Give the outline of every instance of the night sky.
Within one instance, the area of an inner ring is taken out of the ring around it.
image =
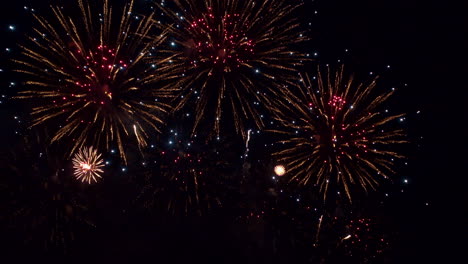
[[[382,76],[380,84],[384,87],[397,87],[397,93],[385,104],[394,112],[407,114],[403,124],[410,142],[403,149],[407,157],[392,178],[367,195],[361,195],[353,205],[336,205],[344,212],[343,221],[371,219],[373,230],[363,236],[365,241],[352,249],[355,254],[351,257],[335,244],[342,231],[339,227],[324,227],[319,248],[313,246],[319,213],[309,213],[303,208],[321,203],[306,195],[307,189],[286,188],[291,199],[270,195],[270,188],[276,188],[270,180],[274,161],[267,146],[276,139],[264,131],[253,133],[250,143],[248,161],[237,158],[245,152],[243,138],[227,132],[218,143],[211,143],[208,152],[202,154],[205,159],[199,166],[211,173],[220,175],[215,182],[208,182],[209,195],[221,197],[223,205],[201,210],[203,215],[167,212],[164,198],[176,196],[168,186],[165,196],[153,211],[143,208],[140,197],[148,172],[155,168],[146,165],[147,160],[166,161],[150,149],[144,160],[131,155],[129,164],[125,165],[111,152],[102,154],[107,162],[103,181],[89,186],[74,182],[71,161],[53,153],[61,146],[52,146],[47,154],[48,160],[34,158],[44,151],[51,126],[43,125],[28,129],[31,120],[28,103],[13,98],[22,88],[22,77],[13,71],[13,61],[19,54],[19,45],[30,32],[33,21],[29,13],[33,7],[36,14],[49,14],[48,1],[20,0],[2,3],[0,13],[0,118],[1,122],[0,137],[0,260],[29,261],[45,260],[79,262],[91,261],[129,263],[145,260],[156,263],[442,263],[455,263],[460,249],[466,249],[466,215],[466,192],[462,191],[466,175],[466,125],[468,121],[466,76],[468,69],[465,62],[468,28],[462,9],[441,1],[392,0],[354,1],[332,0],[306,0],[297,13],[298,20],[310,39],[299,48],[305,53],[312,53],[314,60],[299,70],[315,70],[317,64],[344,65],[347,69],[364,76],[371,72]],[[39,172],[53,171],[58,162],[71,183],[53,188],[67,188],[59,199],[77,192],[86,209],[81,220],[72,225],[73,239],[58,246],[44,246],[50,235],[48,230],[60,220],[49,216],[38,228],[26,211],[46,207],[47,203],[22,208],[37,196],[43,185],[23,183],[29,176],[32,183],[37,171],[27,168],[36,161],[39,165]],[[189,142],[186,124],[174,117],[168,120],[162,134],[153,139],[159,150],[174,151],[172,147],[159,142],[178,141]],[[375,248],[380,238],[385,238],[384,252],[374,258],[362,247]],[[136,13],[151,12],[148,1],[136,0]],[[21,171],[21,180],[14,179],[12,171]],[[195,152],[203,148],[203,143],[194,143]],[[116,10],[123,1],[110,1]],[[26,141],[25,137],[32,134],[39,140]],[[267,211],[272,203],[281,211]],[[71,4],[72,0],[57,1],[64,5]],[[170,181],[155,183],[171,185]],[[245,174],[246,162],[250,166]],[[214,152],[222,153],[212,158]]]

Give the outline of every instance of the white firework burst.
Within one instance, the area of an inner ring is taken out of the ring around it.
[[[76,178],[82,182],[86,182],[90,185],[92,181],[97,182],[98,178],[102,178],[101,174],[104,172],[102,168],[104,165],[103,159],[101,158],[101,154],[98,153],[97,150],[92,147],[84,147],[77,152],[72,160],[74,169],[74,174]]]

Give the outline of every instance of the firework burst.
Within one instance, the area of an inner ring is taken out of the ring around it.
[[[92,147],[85,147],[77,152],[74,157],[72,161],[74,170],[75,170],[74,174],[76,178],[82,182],[87,182],[89,185],[92,181],[97,182],[97,178],[102,178],[101,173],[103,173],[102,167],[104,167],[104,162],[97,150]]]
[[[112,143],[118,146],[122,158],[126,164],[126,151],[124,140],[130,138],[135,140],[140,148],[145,147],[149,135],[148,128],[159,132],[159,127],[164,123],[162,116],[169,109],[168,105],[162,102],[164,98],[171,97],[172,89],[159,89],[154,83],[167,77],[165,68],[155,63],[150,65],[146,58],[156,56],[154,51],[164,38],[163,33],[159,39],[147,40],[153,26],[152,17],[141,17],[133,14],[133,0],[125,5],[120,17],[114,13],[107,0],[99,1],[103,3],[102,11],[96,12],[100,9],[83,0],[78,0],[79,12],[51,6],[55,18],[49,20],[33,13],[35,21],[33,28],[35,36],[28,37],[28,44],[21,46],[22,58],[15,61],[18,66],[17,71],[26,75],[26,86],[30,89],[20,93],[16,98],[33,99],[35,103],[40,102],[31,110],[34,118],[33,126],[52,120],[56,122],[58,128],[51,142],[63,141],[66,137],[71,139],[72,145],[69,152],[70,156],[85,145],[104,146],[107,150]]]
[[[342,67],[333,74],[329,69],[324,77],[319,69],[317,78],[301,77],[302,86],[298,86],[298,91],[284,90],[285,97],[289,103],[283,104],[276,112],[276,118],[285,129],[273,131],[288,137],[283,142],[282,149],[273,154],[285,164],[291,181],[304,185],[311,183],[318,185],[325,201],[331,186],[335,186],[334,191],[340,191],[342,187],[351,202],[351,186],[360,186],[366,191],[373,189],[377,186],[379,178],[387,178],[394,173],[394,160],[403,158],[394,147],[406,142],[403,130],[396,128],[392,124],[404,115],[393,115],[378,110],[379,106],[383,103],[393,94],[393,90],[387,93],[374,95],[377,77],[368,84],[356,84],[352,77],[345,79]]]
[[[301,65],[307,56],[296,51],[297,45],[307,39],[292,15],[299,5],[291,5],[282,0],[247,1],[231,0],[227,1],[213,0],[177,0],[172,4],[158,5],[164,15],[156,24],[163,30],[167,30],[169,48],[165,51],[170,59],[169,66],[178,80],[172,85],[182,89],[176,110],[181,110],[190,102],[195,103],[194,133],[202,123],[208,127],[212,135],[219,135],[222,120],[226,120],[229,125],[245,138],[248,125],[263,127],[263,122],[259,113],[260,102],[267,108],[277,96],[277,88],[286,83],[291,83],[295,76],[294,71],[295,66]]]

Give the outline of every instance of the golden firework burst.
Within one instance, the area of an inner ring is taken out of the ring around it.
[[[168,65],[175,79],[168,85],[182,88],[175,111],[190,109],[194,115],[193,133],[199,132],[198,128],[206,129],[210,136],[219,136],[221,128],[232,129],[246,138],[249,126],[261,128],[264,124],[259,110],[268,108],[278,96],[278,87],[292,83],[296,77],[295,68],[308,59],[308,55],[299,52],[298,44],[307,40],[306,34],[300,29],[300,25],[292,13],[300,6],[283,0],[267,0],[263,1],[245,0],[177,0],[172,3],[157,4],[163,15],[155,18],[157,26],[168,33],[167,49],[160,51],[166,53],[168,58]]]
[[[18,66],[16,70],[25,75],[27,90],[20,92],[17,98],[30,99],[33,105],[32,114],[34,118],[33,126],[51,121],[57,129],[51,141],[65,143],[66,138],[71,142],[70,155],[85,145],[91,145],[108,148],[115,143],[125,164],[126,162],[126,139],[135,140],[140,150],[147,145],[150,130],[160,132],[160,127],[164,125],[163,116],[171,107],[163,102],[165,98],[172,97],[173,88],[162,89],[155,83],[169,77],[164,66],[160,65],[155,50],[165,38],[163,33],[156,38],[148,40],[154,26],[152,16],[138,16],[133,13],[133,0],[126,4],[116,14],[107,0],[96,1],[103,4],[102,9],[92,1],[77,0],[79,13],[66,8],[52,6],[53,18],[47,19],[33,13],[34,19],[33,33],[28,39],[28,43],[21,46],[22,52],[21,58],[15,60]],[[150,57],[156,61],[152,64],[147,61]]]
[[[74,174],[76,178],[82,182],[87,182],[89,185],[92,182],[97,182],[98,178],[102,178],[101,174],[105,171],[103,171],[104,164],[103,160],[97,150],[92,147],[84,147],[77,152],[74,157],[72,161],[74,170],[75,170]]]
[[[398,151],[397,145],[407,142],[404,131],[394,123],[404,116],[400,114],[390,114],[385,111],[380,111],[379,107],[393,94],[394,90],[381,94],[375,92],[377,77],[368,84],[354,82],[353,77],[345,78],[343,66],[333,74],[329,68],[323,76],[319,68],[317,76],[311,79],[308,75],[301,77],[301,84],[295,89],[283,89],[286,103],[275,108],[275,117],[281,124],[282,128],[274,131],[286,137],[282,142],[282,149],[273,154],[280,162],[284,163],[290,176],[290,180],[303,185],[311,183],[319,187],[325,201],[331,185],[338,188],[333,191],[339,191],[342,186],[351,202],[351,185],[361,186],[367,193],[369,188],[373,189],[377,186],[379,177],[387,178],[395,172],[393,168],[396,160],[404,157]]]

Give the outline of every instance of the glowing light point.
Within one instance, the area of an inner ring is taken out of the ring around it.
[[[81,166],[82,170],[88,171],[92,169],[90,168],[92,168],[90,164],[84,163],[82,163]]]
[[[285,167],[282,165],[277,165],[274,167],[274,171],[276,175],[281,177],[282,176],[286,173]]]

